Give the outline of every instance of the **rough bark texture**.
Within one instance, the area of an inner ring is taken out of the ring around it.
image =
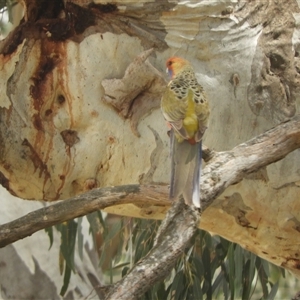
[[[0,247],[3,247],[18,240],[28,236],[39,230],[61,223],[67,220],[73,219],[107,207],[129,203],[138,206],[142,211],[145,206],[150,217],[151,214],[151,206],[154,206],[163,207],[166,213],[166,206],[171,203],[167,199],[167,188],[160,186],[148,186],[130,185],[126,186],[99,189],[95,189],[87,193],[78,196],[72,199],[66,200],[51,206],[46,207],[30,213],[19,219],[0,226]]]
[[[160,227],[160,230],[157,234],[154,246],[149,253],[136,264],[127,275],[114,285],[108,293],[105,299],[116,299],[125,300],[138,299],[152,286],[156,283],[164,279],[170,272],[178,259],[188,245],[190,240],[196,231],[197,225],[199,221],[199,213],[184,204],[183,201],[177,201],[168,212],[166,217]]]
[[[298,274],[300,265],[297,244],[300,220],[299,207],[299,150],[295,151],[276,163],[268,165],[275,156],[277,161],[299,146],[294,140],[276,131],[268,148],[264,142],[233,148],[299,113],[299,45],[300,11],[297,1],[215,1],[149,2],[142,1],[109,3],[102,1],[26,1],[27,10],[23,21],[0,46],[0,183],[13,194],[26,199],[48,200],[68,199],[93,188],[141,183],[146,184],[169,183],[168,137],[159,107],[159,94],[163,83],[164,59],[175,54],[192,61],[199,80],[206,90],[212,109],[211,120],[204,142],[211,149],[218,151],[204,170],[202,193],[204,203],[217,196],[217,200],[203,214],[201,227],[238,243],[261,256]],[[153,202],[151,206],[138,207],[130,203],[108,207],[108,212],[143,217],[161,218],[168,208]],[[147,59],[148,51],[154,49]],[[286,123],[288,131],[291,123]]]
[[[266,224],[273,215],[266,215],[266,209],[253,212],[251,208],[244,203],[240,193],[234,192],[231,196],[227,196],[222,200],[213,200],[231,185],[236,185],[246,177],[258,176],[266,166],[283,158],[296,149],[300,148],[300,116],[296,116],[293,120],[283,123],[251,140],[225,152],[210,152],[206,150],[206,165],[203,171],[201,190],[201,199],[203,210],[200,227],[207,230],[216,232],[239,244],[271,262],[284,267],[299,275],[299,249],[294,240],[288,241],[288,237],[298,230],[296,219],[288,219],[277,232],[276,226],[267,228]],[[116,206],[121,208],[129,202],[131,206],[131,214],[148,218],[162,218],[166,212],[166,208],[169,204],[168,197],[168,188],[164,186],[147,186],[131,185],[129,186],[97,189],[51,206],[31,213],[18,220],[0,226],[0,243],[1,247],[32,234],[36,231],[67,220],[87,214],[99,209],[103,209],[107,211],[114,210]],[[260,242],[260,234],[268,234],[268,241],[273,241],[272,246]],[[233,230],[239,230],[240,234],[232,235]],[[255,203],[255,205],[263,207],[263,203]],[[214,215],[224,214],[217,219]],[[235,224],[239,229],[234,228]]]

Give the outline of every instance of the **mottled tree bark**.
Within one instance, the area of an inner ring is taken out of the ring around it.
[[[248,176],[258,171],[266,166],[283,158],[296,149],[300,148],[300,115],[289,121],[281,124],[251,140],[236,147],[229,151],[221,152],[217,152],[206,150],[205,155],[206,165],[203,171],[201,183],[201,199],[203,214],[210,205],[214,205],[214,201],[228,186],[236,184]],[[68,220],[87,214],[100,209],[104,209],[122,204],[131,203],[148,213],[147,218],[152,218],[152,211],[154,206],[169,206],[168,194],[168,190],[167,186],[157,186],[131,185],[108,188],[95,189],[86,193],[31,213],[19,219],[0,226],[0,246],[3,247],[8,244],[32,234],[37,231],[62,222]],[[274,258],[274,253],[264,253],[264,248],[257,244],[253,252],[259,254],[264,254],[265,258],[282,266],[286,261],[286,257],[278,255]],[[240,226],[250,227],[250,223],[244,215],[244,219],[239,218]],[[246,247],[252,247],[253,240],[243,240],[240,237],[240,241]],[[297,266],[291,263],[285,266],[297,273]],[[179,238],[175,235],[171,235],[175,241]],[[163,259],[159,263],[164,264]],[[235,199],[237,203],[239,199]],[[298,251],[295,247],[294,251]]]
[[[212,110],[210,123],[203,143],[211,149],[202,175],[201,194],[204,212],[201,217],[201,227],[236,243],[266,259],[299,275],[300,255],[296,240],[300,230],[299,176],[299,149],[300,41],[300,10],[297,0],[279,1],[183,1],[179,3],[165,0],[156,2],[135,1],[134,3],[80,0],[66,1],[24,0],[26,8],[24,19],[0,45],[0,183],[12,194],[21,198],[48,201],[65,200],[0,227],[1,245],[5,245],[48,226],[100,209],[126,216],[163,219],[169,207],[167,186],[169,179],[168,137],[159,107],[160,97],[166,81],[163,74],[165,58],[175,54],[191,60],[199,81],[206,91]]]

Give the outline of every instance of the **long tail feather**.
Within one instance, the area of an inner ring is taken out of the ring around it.
[[[195,146],[197,147],[196,152],[196,159],[194,168],[193,179],[193,190],[192,201],[194,205],[195,206],[199,208],[201,207],[200,198],[200,184],[201,172],[202,152],[202,140],[196,145]]]
[[[189,205],[193,205],[200,208],[200,173],[202,150],[202,146],[200,142],[192,146],[188,141],[184,140],[185,141],[179,143],[176,138],[172,128],[170,137],[171,139],[171,174],[170,195],[170,199],[175,200],[182,194],[185,200],[185,203]]]

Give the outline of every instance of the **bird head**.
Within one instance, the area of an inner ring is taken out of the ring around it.
[[[171,57],[166,61],[166,65],[167,69],[166,71],[169,75],[172,79],[173,78],[179,73],[187,67],[190,67],[190,63],[186,60],[182,58],[178,57]]]

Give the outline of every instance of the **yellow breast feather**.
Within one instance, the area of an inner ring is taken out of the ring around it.
[[[193,99],[194,97],[193,91],[190,89],[188,90],[187,101],[187,109],[185,114],[185,118],[183,120],[183,125],[190,137],[190,138],[194,137],[195,134],[198,130],[198,121],[197,116],[195,112],[195,103]]]

